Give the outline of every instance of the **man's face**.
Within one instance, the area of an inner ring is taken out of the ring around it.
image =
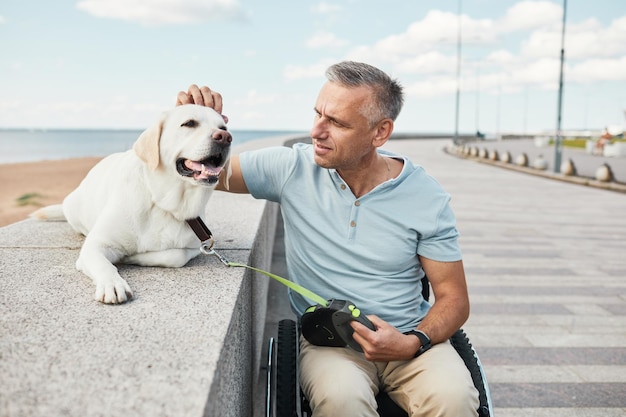
[[[373,140],[376,134],[376,127],[371,128],[368,120],[362,111],[373,97],[370,89],[366,87],[348,88],[332,82],[327,82],[322,88],[318,96],[315,106],[315,119],[310,133],[314,147],[315,162],[325,168],[333,168],[339,170],[350,170],[359,169],[363,164],[365,159],[375,154],[376,148],[373,144]]]

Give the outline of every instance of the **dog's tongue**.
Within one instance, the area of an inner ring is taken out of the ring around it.
[[[194,179],[207,179],[210,177],[220,176],[219,175],[222,169],[221,167],[213,167],[207,166],[199,162],[189,160],[185,160],[185,166],[189,169],[195,171],[194,175]]]

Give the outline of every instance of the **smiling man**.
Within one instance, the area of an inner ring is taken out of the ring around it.
[[[380,149],[389,138],[403,103],[402,86],[380,70],[364,63],[340,62],[326,71],[327,80],[317,97],[310,144],[268,148],[231,157],[231,173],[227,179],[223,174],[218,188],[280,203],[284,220],[286,257],[290,279],[327,299],[333,298],[351,300],[365,313],[377,329],[373,331],[353,321],[354,337],[364,352],[344,348],[316,346],[302,338],[300,354],[300,382],[315,416],[377,416],[375,396],[382,389],[411,416],[476,416],[478,396],[466,367],[448,340],[469,316],[469,303],[455,217],[449,206],[450,196],[423,169],[404,156]],[[222,96],[208,88],[192,85],[187,92],[179,92],[177,104],[193,103],[206,105],[222,112]],[[292,291],[290,298],[292,307],[299,317],[311,304],[304,297]],[[435,300],[432,306],[422,298],[421,278],[429,276]]]

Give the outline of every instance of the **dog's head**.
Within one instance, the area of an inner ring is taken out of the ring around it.
[[[161,169],[174,170],[185,180],[196,184],[213,185],[217,183],[219,176],[229,159],[229,155],[232,138],[221,115],[211,108],[197,105],[182,105],[164,113],[156,124],[142,133],[133,148],[138,157],[146,163],[150,169],[155,170]]]

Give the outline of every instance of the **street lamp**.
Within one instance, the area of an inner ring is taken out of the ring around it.
[[[561,42],[560,65],[559,87],[558,98],[558,106],[557,125],[555,139],[555,147],[554,170],[555,173],[559,173],[562,159],[562,148],[561,125],[562,102],[563,84],[564,47],[565,30],[566,20],[566,16],[567,0],[563,0],[563,11],[562,34]]]
[[[458,0],[458,21],[457,44],[457,56],[456,91],[456,101],[455,120],[454,145],[458,144],[458,137],[459,113],[460,91],[460,82],[461,60],[461,0]]]

